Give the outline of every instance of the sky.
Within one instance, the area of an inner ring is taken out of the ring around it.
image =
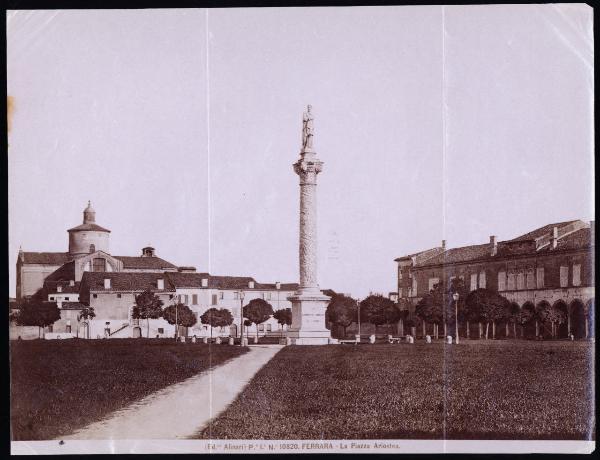
[[[594,219],[593,49],[592,8],[582,4],[506,5],[206,9],[15,11],[7,13],[7,71],[12,110],[9,137],[9,295],[14,296],[17,251],[68,251],[67,229],[80,224],[87,201],[91,199],[98,224],[110,229],[112,255],[137,255],[150,243],[159,257],[217,275],[253,276],[260,282],[297,282],[299,184],[292,167],[300,152],[302,111],[311,103],[315,119],[314,147],[325,166],[318,178],[319,285],[362,298],[372,292],[387,293],[396,290],[396,257],[438,246],[444,238],[448,247],[486,243],[492,234],[506,240],[552,222]]]

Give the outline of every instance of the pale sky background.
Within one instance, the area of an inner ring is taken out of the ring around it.
[[[87,199],[92,200],[98,223],[110,229],[112,255],[137,255],[150,242],[161,258],[219,275],[254,276],[259,282],[298,281],[298,179],[291,166],[299,154],[302,113],[310,102],[315,116],[315,148],[325,164],[319,179],[319,285],[362,297],[371,291],[386,293],[396,290],[396,257],[437,246],[444,237],[449,247],[485,243],[492,234],[506,240],[548,223],[574,219],[593,220],[593,54],[592,9],[584,4],[510,6],[409,6],[385,7],[224,9],[202,10],[22,11],[7,14],[8,94],[15,99],[9,143],[9,213],[10,295],[15,293],[15,267],[19,244],[27,251],[68,251],[67,229],[80,224]]]

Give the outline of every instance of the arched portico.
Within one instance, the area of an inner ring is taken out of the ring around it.
[[[569,305],[571,324],[571,333],[573,334],[575,339],[581,339],[588,338],[589,332],[589,321],[587,308],[580,299],[574,299]]]
[[[528,311],[530,315],[531,319],[527,323],[523,325],[523,333],[524,337],[536,337],[538,333],[538,324],[536,320],[536,311],[535,306],[532,302],[528,301],[521,306],[521,311]]]
[[[551,309],[551,306],[549,302],[545,300],[541,300],[543,301],[538,302],[535,309],[535,315],[534,319],[535,327],[536,332],[535,333],[536,338],[541,335],[542,337],[547,336],[552,336],[551,329],[551,324],[548,322],[544,322],[540,321],[540,317],[543,317],[543,312]]]
[[[556,310],[561,313],[564,319],[561,323],[558,324],[557,338],[567,338],[571,332],[571,320],[566,302],[560,299],[553,304],[552,308]]]

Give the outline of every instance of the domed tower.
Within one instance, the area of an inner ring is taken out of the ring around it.
[[[75,256],[88,254],[100,250],[109,253],[109,238],[110,230],[103,228],[95,223],[95,211],[88,200],[88,205],[83,212],[83,224],[68,230],[69,236],[69,254]]]

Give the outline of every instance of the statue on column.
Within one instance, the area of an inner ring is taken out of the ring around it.
[[[312,150],[313,144],[314,129],[313,122],[314,118],[311,112],[312,105],[307,105],[307,111],[303,115],[302,145],[302,150]]]

